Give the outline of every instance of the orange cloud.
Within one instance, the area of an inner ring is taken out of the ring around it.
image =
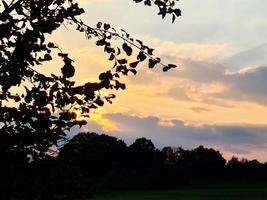
[[[182,67],[177,70],[173,70],[167,73],[159,73],[158,69],[148,70],[150,69],[139,68],[139,73],[135,76],[125,78],[127,89],[124,91],[115,91],[117,96],[112,105],[106,104],[100,113],[113,113],[120,112],[133,114],[139,116],[159,116],[164,119],[179,119],[190,124],[222,124],[231,123],[266,124],[267,106],[262,105],[258,105],[251,100],[241,100],[230,98],[229,86],[227,81],[221,82],[226,75],[229,79],[225,66],[216,64],[222,57],[226,57],[233,52],[232,46],[225,44],[183,43],[181,44],[168,41],[163,43],[160,39],[149,37],[141,37],[142,40],[147,41],[148,45],[155,48],[157,55],[161,55],[164,61],[176,63]],[[97,81],[98,74],[108,69],[112,66],[111,62],[107,61],[107,55],[93,45],[89,48],[84,46],[84,37],[79,38],[75,42],[61,42],[66,46],[75,62],[77,68],[75,80],[79,83],[87,81]],[[246,74],[256,69],[248,68],[235,72],[241,74]],[[197,112],[191,109],[194,107],[206,109],[206,112]],[[58,39],[64,39],[64,34],[59,34]],[[211,62],[203,62],[208,59]]]

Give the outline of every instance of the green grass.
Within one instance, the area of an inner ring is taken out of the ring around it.
[[[101,195],[97,196],[94,200],[267,200],[267,188],[262,188],[258,189],[215,189],[207,190],[209,189],[201,190],[184,190],[162,191],[158,191],[136,192],[131,192],[113,193]]]

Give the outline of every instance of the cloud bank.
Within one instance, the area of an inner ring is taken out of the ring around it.
[[[220,150],[227,156],[225,157],[235,155],[239,157],[244,157],[253,159],[255,156],[259,159],[267,161],[267,157],[258,152],[267,150],[267,125],[254,125],[254,126],[243,124],[215,125],[200,125],[202,126],[189,125],[182,121],[178,120],[159,119],[161,118],[151,116],[147,117],[142,117],[134,116],[118,113],[109,114],[102,116],[118,126],[118,131],[106,132],[95,122],[89,122],[87,129],[101,133],[111,134],[115,136],[123,139],[129,144],[133,142],[137,138],[142,137],[146,137],[152,140],[157,147],[161,148],[165,146],[172,146],[176,147],[181,146],[185,148],[194,148],[200,145],[204,145],[208,147],[212,147]]]

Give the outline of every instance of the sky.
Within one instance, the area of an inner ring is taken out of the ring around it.
[[[111,135],[124,139],[129,144],[139,137],[146,137],[152,140],[159,149],[165,146],[181,146],[185,148],[192,148],[202,145],[220,150],[227,159],[234,156],[267,161],[267,103],[267,15],[266,0],[234,0],[230,1],[214,0],[181,0],[176,4],[182,11],[182,15],[173,25],[170,18],[162,19],[157,15],[157,8],[150,8],[135,3],[131,0],[79,0],[80,5],[84,8],[86,13],[81,16],[82,21],[90,25],[94,25],[99,21],[110,23],[114,28],[127,30],[134,37],[143,41],[149,46],[156,49],[155,54],[161,57],[164,63],[175,63],[179,67],[166,73],[162,72],[160,68],[151,70],[145,66],[141,66],[136,76],[130,76],[125,79],[127,87],[126,91],[118,92],[117,97],[112,105],[106,105],[93,113],[83,131],[94,131]],[[86,40],[82,34],[76,32],[74,28],[63,27],[52,35],[51,39],[60,45],[61,49],[68,52],[75,61],[77,71],[75,80],[80,83],[96,80],[98,74],[110,68],[112,64],[107,59],[107,55],[103,53],[101,48],[96,47],[93,40]],[[54,69],[51,64],[51,70],[60,70],[60,68]],[[53,64],[58,64],[56,60]]]

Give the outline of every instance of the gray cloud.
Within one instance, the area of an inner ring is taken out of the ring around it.
[[[142,5],[133,3],[132,1],[118,0],[110,3],[95,4],[89,5],[85,7],[87,12],[84,17],[86,19],[90,19],[90,22],[104,21],[109,22],[115,26],[113,27],[120,27],[126,29],[131,33],[135,33],[141,35],[146,35],[149,33],[155,37],[178,42],[201,42],[216,43],[220,42],[232,44],[240,48],[245,47],[252,47],[260,44],[265,41],[266,42],[267,29],[266,16],[266,0],[237,0],[233,1],[211,0],[207,0],[197,1],[193,0],[179,1],[177,6],[182,9],[182,17],[177,20],[175,24],[170,24],[171,20],[168,16],[166,20],[161,20],[156,14],[154,9],[150,9]],[[103,15],[99,16],[99,11],[103,11]],[[127,17],[121,17],[126,13],[127,13]]]
[[[188,80],[196,92],[201,92],[201,85],[205,84],[206,86],[214,84],[220,84],[225,87],[225,90],[215,93],[210,93],[203,91],[203,101],[215,104],[217,105],[226,106],[224,100],[251,101],[263,105],[267,105],[267,67],[263,66],[256,67],[252,68],[244,68],[237,71],[230,72],[225,66],[220,64],[201,61],[195,61],[187,59],[188,60],[182,60],[180,61],[184,67],[184,69],[179,71],[177,70],[168,76],[176,77],[182,79]],[[169,91],[169,95],[177,99],[183,100],[190,97],[186,94],[188,91],[188,86],[184,86],[180,84],[174,83]],[[175,59],[179,61],[179,58]]]
[[[199,127],[184,125],[183,121],[175,120],[171,121],[174,126],[164,126],[159,123],[160,119],[156,117],[147,117],[143,118],[135,116],[131,116],[124,114],[116,113],[118,114],[108,114],[104,116],[118,125],[123,128],[119,131],[112,132],[112,135],[124,139],[130,145],[137,137],[146,137],[151,139],[158,148],[161,148],[165,146],[181,146],[185,148],[193,148],[199,145],[203,145],[213,147],[220,147],[222,150],[231,152],[234,154],[248,154],[253,152],[255,148],[267,148],[267,126],[262,126],[258,125],[253,126],[245,125],[226,125],[222,126],[218,125],[206,125]],[[96,126],[91,124],[89,128],[90,130],[99,132],[99,128]]]
[[[183,70],[179,71],[177,71],[176,76],[178,72],[180,77],[188,78],[194,81],[204,83],[210,83],[214,82],[223,81],[225,78],[224,74],[226,70],[226,67],[221,64],[205,61],[196,61],[189,59],[185,59],[187,60],[181,60],[182,66],[183,66]]]
[[[200,2],[193,0],[182,1],[177,5],[183,10],[183,16],[177,20],[176,24],[172,24],[167,20],[162,20],[156,17],[154,10],[148,8],[129,1],[121,0],[116,3],[101,4],[86,6],[88,14],[85,14],[85,18],[90,18],[91,22],[96,22],[100,20],[109,22],[116,27],[120,27],[137,34],[141,37],[145,35],[156,37],[165,41],[169,40],[178,43],[188,43],[211,44],[218,43],[229,44],[237,50],[252,49],[235,55],[226,60],[227,67],[223,65],[206,61],[183,60],[184,70],[177,71],[177,73],[169,73],[178,78],[185,78],[200,83],[206,83],[221,82],[229,87],[229,91],[222,94],[209,94],[209,98],[203,101],[225,106],[224,99],[247,100],[254,101],[261,104],[266,104],[267,100],[266,93],[266,79],[262,76],[258,77],[254,76],[256,72],[252,72],[242,76],[237,74],[230,76],[224,74],[227,68],[238,67],[239,68],[250,65],[262,65],[266,64],[266,58],[267,46],[263,45],[256,48],[251,48],[267,42],[266,36],[267,32],[266,13],[266,8],[258,5],[266,5],[266,0],[237,0],[233,1],[211,0],[204,0]],[[170,93],[176,99],[189,100],[189,98],[185,93],[186,88],[180,89],[175,84]],[[149,74],[145,77],[142,71],[140,71],[141,76],[136,77],[135,84],[151,84],[153,74]],[[165,61],[177,60],[177,58],[166,57]],[[127,18],[121,17],[120,13],[127,12]],[[99,18],[98,10],[102,10],[104,14]],[[259,73],[263,73],[263,69],[259,69]],[[136,18],[136,12],[140,14]]]
[[[225,75],[228,81],[224,83],[229,86],[229,91],[224,94],[221,95],[225,97],[227,96],[238,100],[247,100],[256,102],[262,104],[266,105],[267,103],[267,67],[258,67],[243,73],[241,72],[233,73],[235,74]]]
[[[266,58],[267,52],[267,44],[264,44],[245,51],[243,51],[228,58],[223,61],[232,68],[240,69],[244,66],[262,66],[267,65],[267,56]]]
[[[168,87],[170,87],[166,93],[161,95],[167,95],[181,101],[199,101],[210,104],[226,107],[233,107],[233,105],[225,100],[246,101],[257,103],[266,106],[267,104],[267,66],[245,67],[238,69],[231,68],[231,65],[227,66],[218,62],[193,60],[189,58],[180,58],[179,55],[175,56],[164,54],[162,56],[164,60],[178,64],[179,68],[163,74],[160,66],[152,70],[144,69],[140,69],[139,74],[135,77],[129,79],[131,84],[140,85],[156,85],[161,82],[168,82]],[[209,91],[210,88],[217,84],[226,88],[221,91]],[[201,96],[199,98],[193,98],[188,94],[191,92]],[[244,54],[243,60],[246,60],[246,54]]]

